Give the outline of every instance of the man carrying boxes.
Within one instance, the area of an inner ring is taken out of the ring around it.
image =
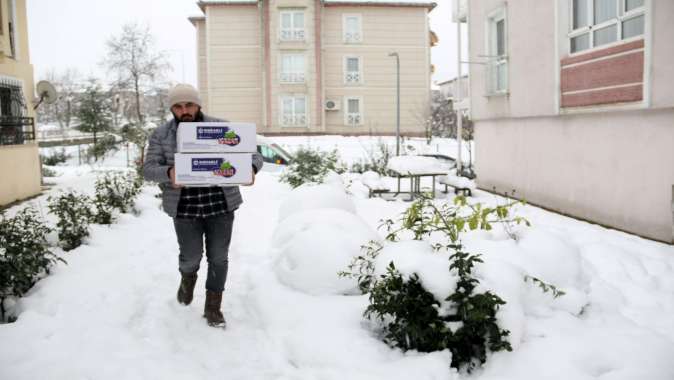
[[[196,89],[188,84],[179,84],[170,90],[168,98],[174,118],[158,128],[151,135],[143,169],[144,178],[149,181],[157,182],[162,192],[162,205],[165,212],[173,218],[179,249],[179,268],[181,279],[177,295],[178,302],[188,306],[191,302],[205,243],[208,266],[204,315],[209,326],[224,327],[226,322],[220,308],[228,267],[228,249],[230,244],[235,210],[243,203],[238,185],[253,185],[256,174],[263,165],[262,157],[256,152],[255,125],[247,123],[231,123],[204,115],[201,111],[201,99]]]

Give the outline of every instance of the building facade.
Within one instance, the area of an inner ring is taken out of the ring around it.
[[[431,66],[430,61],[431,35],[428,22],[428,14],[436,4],[425,0],[370,1],[366,0],[291,0],[237,1],[199,1],[205,16],[189,18],[197,30],[198,87],[204,98],[204,108],[208,113],[232,120],[254,122],[262,134],[394,134],[396,126],[396,60],[390,53],[397,52],[400,60],[400,131],[407,135],[423,135],[424,121],[429,111]]]
[[[469,2],[466,15],[469,32],[469,60],[471,64],[470,77],[472,118],[475,124],[476,167],[479,187],[504,191],[515,189],[519,197],[554,210],[665,242],[674,242],[674,51],[674,23],[674,2],[667,0],[486,0]]]
[[[0,166],[3,170],[2,181],[0,181],[0,206],[4,205],[39,194],[41,190],[41,178],[39,152],[35,139],[34,113],[32,104],[33,96],[33,70],[29,56],[27,19],[25,0],[0,0]]]

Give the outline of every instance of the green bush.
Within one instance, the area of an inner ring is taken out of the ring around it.
[[[48,207],[51,213],[55,214],[58,218],[57,226],[58,228],[58,237],[62,247],[66,251],[79,247],[82,243],[83,239],[89,235],[88,225],[94,214],[90,208],[91,200],[88,196],[71,191],[67,193],[63,193],[55,197],[48,197]]]
[[[280,178],[280,182],[285,182],[294,188],[306,183],[323,183],[326,176],[329,171],[341,172],[343,170],[338,163],[339,158],[336,149],[329,153],[322,152],[318,150],[313,150],[309,148],[300,147],[294,154],[294,158],[284,173]]]
[[[56,177],[57,175],[56,171],[45,166],[42,166],[41,170],[42,176],[43,177]]]
[[[143,180],[133,174],[127,174],[120,172],[111,172],[97,178],[95,185],[95,193],[94,203],[98,213],[110,213],[114,209],[124,213],[131,211],[135,203],[135,199],[141,190]],[[96,221],[101,224],[111,224],[109,223],[103,223]]]
[[[369,153],[367,160],[361,160],[352,164],[349,170],[350,172],[359,173],[363,173],[367,171],[373,171],[382,176],[387,176],[389,171],[387,168],[388,162],[393,155],[391,151],[387,145],[380,140],[377,145],[378,151]]]
[[[97,140],[97,142],[87,149],[86,155],[88,160],[92,159],[92,158],[96,161],[109,155],[119,150],[118,143],[115,139],[114,135],[105,135]]]
[[[497,295],[489,291],[480,293],[474,292],[479,282],[472,274],[473,265],[482,261],[479,256],[464,252],[460,240],[461,233],[475,229],[491,230],[493,223],[530,224],[525,218],[511,217],[511,208],[521,202],[513,202],[495,207],[485,207],[481,204],[468,204],[465,197],[457,197],[453,204],[436,205],[430,197],[422,197],[411,205],[397,221],[387,220],[381,225],[388,229],[387,241],[397,242],[401,234],[411,234],[416,241],[441,233],[445,242],[431,245],[435,250],[453,252],[449,257],[448,274],[459,277],[456,288],[443,300],[448,307],[440,307],[444,304],[424,288],[422,279],[415,273],[406,277],[397,271],[393,262],[389,263],[385,274],[375,278],[375,260],[383,248],[381,244],[372,242],[364,246],[365,254],[356,257],[345,271],[338,275],[356,279],[362,292],[369,293],[369,304],[364,313],[365,318],[378,321],[382,329],[384,342],[407,351],[411,349],[426,352],[449,349],[452,354],[452,367],[465,369],[469,372],[487,360],[487,353],[512,349],[507,339],[509,332],[499,327],[495,314],[505,302]],[[443,314],[439,310],[449,310]]]
[[[71,156],[66,154],[65,149],[63,149],[59,151],[54,150],[50,155],[46,156],[41,156],[42,161],[43,165],[54,166],[60,163],[65,163]]]
[[[52,253],[46,240],[46,236],[51,230],[39,217],[37,211],[32,208],[25,208],[10,219],[0,212],[0,315],[2,321],[6,321],[6,311],[4,307],[4,301],[9,297],[19,297],[26,293],[42,275],[49,273],[49,268],[58,261],[66,263],[63,259],[59,258]]]

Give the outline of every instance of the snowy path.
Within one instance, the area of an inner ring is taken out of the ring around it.
[[[230,268],[222,307],[229,324],[225,331],[209,328],[201,316],[204,302],[205,259],[202,264],[194,302],[186,308],[175,301],[178,250],[171,219],[160,210],[155,188],[146,188],[137,202],[141,212],[139,216],[123,215],[112,227],[92,226],[88,243],[65,255],[69,265],[59,265],[50,276],[40,281],[18,304],[20,316],[16,323],[0,325],[0,380],[9,379],[196,379],[459,379],[622,379],[671,380],[674,376],[674,322],[674,248],[528,207],[522,212],[535,225],[519,243],[475,233],[465,244],[495,261],[493,280],[502,280],[514,265],[575,289],[553,306],[548,296],[534,290],[530,295],[510,292],[522,286],[502,283],[498,288],[511,302],[502,311],[514,335],[520,337],[514,351],[494,354],[483,370],[468,376],[450,371],[448,352],[421,354],[390,349],[373,335],[361,316],[368,299],[364,296],[312,296],[279,283],[270,252],[280,205],[290,192],[286,186],[278,183],[278,175],[262,172],[252,188],[242,188],[245,203],[237,213],[230,253]],[[380,219],[398,216],[410,203],[356,198],[357,214],[375,229]],[[86,192],[91,191],[95,174],[85,168],[63,167],[55,189],[71,186]],[[587,302],[583,315],[567,311]],[[479,201],[487,202],[494,197],[483,194]],[[45,205],[43,196],[31,202]],[[526,301],[532,293],[538,301]]]

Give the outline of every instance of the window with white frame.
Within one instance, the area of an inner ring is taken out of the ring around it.
[[[571,0],[571,14],[569,40],[569,53],[575,53],[623,40],[629,39],[643,35],[645,26],[645,0]]]
[[[305,95],[282,95],[281,100],[280,125],[288,127],[299,127],[307,125],[307,99]]]
[[[345,124],[353,126],[362,125],[363,123],[363,102],[362,97],[357,97],[353,96],[351,97],[346,97],[344,101],[344,110]]]
[[[487,20],[487,24],[488,46],[487,46],[489,61],[487,66],[488,76],[488,85],[487,92],[490,94],[498,94],[507,93],[508,89],[508,59],[507,50],[508,46],[507,39],[507,27],[506,8],[501,8],[491,13]]]
[[[359,14],[345,14],[343,17],[343,41],[346,43],[358,43],[362,42],[362,16]]]
[[[305,60],[305,54],[294,53],[292,54],[282,54],[281,59],[280,82],[283,83],[305,83],[305,69],[306,65]]]
[[[305,22],[304,11],[300,10],[288,10],[280,12],[280,41],[303,41],[305,38]]]
[[[344,80],[345,84],[358,84],[362,83],[362,66],[360,57],[354,56],[346,56],[344,59]]]

